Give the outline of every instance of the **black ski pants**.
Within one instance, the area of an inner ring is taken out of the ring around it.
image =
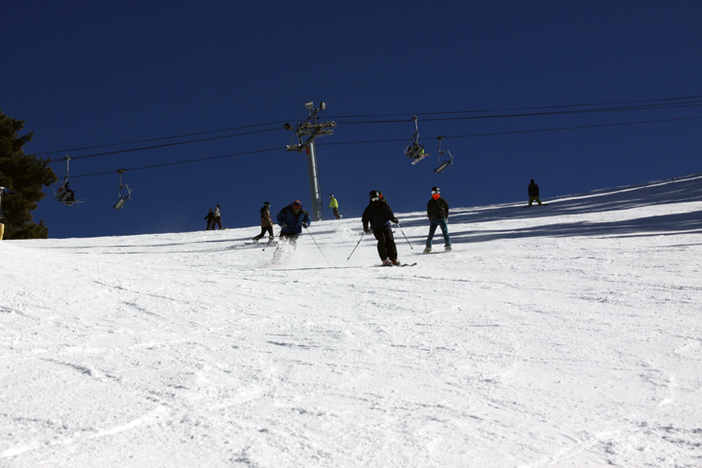
[[[266,226],[261,228],[261,233],[253,238],[254,241],[257,242],[267,233],[268,233],[271,241],[273,240],[274,235],[272,226]]]
[[[393,234],[391,229],[386,229],[388,230],[374,231],[373,234],[378,241],[377,248],[381,261],[389,258],[391,260],[396,260],[398,256]]]

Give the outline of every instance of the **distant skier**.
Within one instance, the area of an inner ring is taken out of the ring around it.
[[[253,238],[253,242],[258,242],[267,232],[269,236],[269,244],[273,241],[274,237],[273,230],[273,224],[269,208],[271,204],[268,202],[264,202],[263,206],[260,210],[261,228],[261,233]]]
[[[341,219],[342,217],[339,212],[338,209],[338,202],[332,193],[329,196],[330,200],[330,204],[329,204],[328,208],[332,209],[336,219]]]
[[[208,213],[206,217],[203,219],[207,220],[207,225],[206,230],[214,230],[214,223],[215,215],[212,209],[210,208]]]
[[[399,265],[397,250],[394,239],[391,227],[391,222],[396,224],[399,223],[392,210],[388,204],[381,197],[381,192],[373,190],[369,193],[370,200],[369,204],[364,211],[362,218],[364,232],[368,233],[372,231],[378,242],[377,247],[378,253],[383,264],[387,266],[392,265]]]
[[[432,240],[438,226],[441,228],[443,234],[445,251],[451,251],[452,249],[447,223],[449,212],[449,205],[447,201],[440,196],[440,189],[434,186],[431,191],[432,197],[427,204],[427,214],[430,221],[430,228],[424,253],[431,253],[432,249]]]
[[[533,203],[535,199],[539,205],[543,205],[539,197],[539,188],[537,184],[535,183],[534,179],[531,179],[531,181],[528,187],[528,191],[529,201],[528,206],[531,207]]]
[[[214,214],[213,231],[216,224],[217,226],[218,224],[219,230],[223,229],[221,221],[221,217],[220,206],[218,203],[215,209]]]
[[[302,208],[302,203],[298,200],[296,200],[281,210],[276,217],[277,223],[282,228],[280,234],[281,239],[286,240],[295,246],[297,239],[302,231],[302,228],[307,228],[311,223],[308,212]]]

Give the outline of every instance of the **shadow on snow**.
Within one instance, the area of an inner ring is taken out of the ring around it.
[[[508,219],[544,219],[544,225],[506,230],[450,231],[452,243],[467,243],[484,242],[501,239],[515,239],[531,237],[596,236],[612,236],[625,237],[637,235],[665,235],[679,233],[702,233],[702,210],[684,213],[652,216],[619,221],[591,222],[582,219],[569,223],[548,224],[548,218],[612,211],[619,211],[650,206],[702,201],[702,173],[673,179],[638,185],[601,190],[579,195],[565,196],[543,201],[550,206],[535,206],[524,209],[527,203],[452,210],[449,225],[477,224]],[[428,226],[426,215],[413,213],[403,219],[402,226]],[[424,236],[412,236],[414,240],[426,239]]]

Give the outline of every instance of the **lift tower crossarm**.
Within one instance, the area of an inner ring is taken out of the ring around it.
[[[317,122],[317,114],[322,110],[326,109],[326,103],[321,102],[319,107],[315,109],[313,101],[307,101],[305,106],[309,112],[308,118],[303,122],[294,127],[288,123],[284,124],[284,128],[295,132],[298,142],[286,146],[287,151],[295,151],[299,153],[306,149],[307,153],[308,169],[310,189],[312,202],[312,212],[314,221],[318,221],[323,219],[323,208],[316,154],[316,138],[321,136],[332,135],[337,123],[332,121],[326,122]],[[303,142],[302,139],[303,136],[308,138]]]

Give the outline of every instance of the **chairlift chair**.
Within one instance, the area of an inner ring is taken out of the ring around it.
[[[450,159],[448,160],[443,161],[440,165],[440,166],[435,169],[434,168],[434,172],[439,173],[446,169],[448,166],[453,164],[453,156],[449,149],[447,152],[449,153]]]
[[[429,155],[429,153],[426,153],[424,146],[420,144],[418,139],[419,135],[418,128],[418,119],[415,114],[412,120],[414,121],[415,127],[415,133],[411,140],[407,143],[405,150],[405,155],[409,158],[413,160],[412,163],[413,165],[417,163],[421,160]]]
[[[132,192],[126,183],[122,185],[122,174],[126,171],[123,169],[119,169],[118,172],[120,175],[119,188],[118,192],[119,198],[117,202],[113,206],[114,209],[122,209],[128,201],[131,201],[131,196]],[[122,195],[122,189],[124,188],[126,193]]]
[[[55,195],[58,201],[68,206],[70,206],[75,203],[81,203],[85,200],[76,200],[75,197],[74,191],[68,188],[69,182],[69,162],[71,159],[67,154],[64,159],[66,162],[66,174],[63,181],[59,187],[57,192],[55,190]]]
[[[444,152],[448,152],[450,159],[442,162],[440,156],[438,157],[439,163],[440,161],[440,166],[435,169],[434,168],[434,172],[439,173],[446,169],[448,166],[453,164],[453,160],[454,158],[450,150],[442,151],[441,148],[441,141],[445,138],[442,136],[437,137],[439,144],[439,155],[442,155]]]

